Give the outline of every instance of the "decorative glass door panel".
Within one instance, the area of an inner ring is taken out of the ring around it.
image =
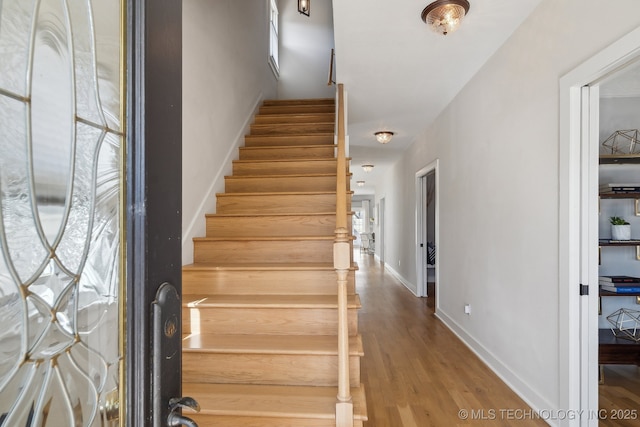
[[[124,131],[123,127],[122,0],[0,0],[0,427],[42,426],[105,426],[118,417],[117,402],[120,392],[123,348],[121,294],[124,288],[122,265],[123,241],[121,228]]]

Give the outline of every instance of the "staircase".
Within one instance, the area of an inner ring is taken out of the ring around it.
[[[217,194],[217,213],[207,215],[206,237],[194,238],[194,264],[183,267],[183,395],[195,398],[202,408],[199,414],[188,413],[200,426],[309,427],[336,425],[336,397],[338,393],[337,276],[333,264],[333,247],[336,225],[336,162],[334,140],[335,104],[333,99],[264,101],[233,167],[233,175],[225,178],[225,193]],[[362,342],[358,330],[357,311],[361,304],[355,290],[355,268],[353,264],[348,274],[349,374],[354,411],[354,427],[362,427],[366,417],[366,403],[360,377],[360,359],[363,355]]]

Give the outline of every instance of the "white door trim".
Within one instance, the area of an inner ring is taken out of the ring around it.
[[[439,286],[439,239],[439,185],[440,181],[439,172],[439,159],[438,158],[415,173],[415,190],[416,194],[415,219],[416,239],[415,243],[417,284],[416,289],[417,297],[426,297],[427,295],[425,272],[426,268],[426,242],[424,237],[426,233],[426,224],[425,222],[426,214],[424,210],[424,196],[423,183],[425,176],[432,172],[435,172],[435,242],[436,250],[435,275],[436,287]],[[436,292],[436,309],[438,306],[438,298],[439,292]],[[420,244],[425,244],[420,248]]]
[[[584,182],[585,176],[589,176],[593,160],[584,155],[582,141],[588,140],[588,129],[582,128],[583,98],[582,88],[595,83],[640,56],[640,29],[639,27],[597,54],[561,78],[559,86],[560,92],[559,197],[559,337],[559,363],[560,409],[583,411],[583,419],[563,420],[561,426],[596,426],[598,419],[589,420],[588,414],[598,413],[597,396],[598,390],[597,375],[594,382],[591,365],[597,367],[597,343],[582,341],[592,341],[594,331],[589,331],[581,340],[581,305],[586,304],[588,323],[597,329],[597,309],[592,302],[597,297],[598,283],[589,279],[594,267],[590,266],[585,269],[580,265],[593,263],[593,258],[580,249],[585,237],[584,230],[590,226],[581,226],[582,220],[592,223],[584,209],[589,209],[590,199],[597,191],[597,185],[592,182]],[[578,292],[580,283],[589,285],[590,295],[587,303],[582,302]],[[584,149],[588,152],[594,149],[592,140]],[[586,369],[587,374],[583,375],[581,365],[591,367]]]

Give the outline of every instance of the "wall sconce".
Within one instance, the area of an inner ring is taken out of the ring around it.
[[[310,0],[298,0],[298,12],[304,15],[309,16],[310,16]]]
[[[363,164],[362,167],[365,172],[371,172],[374,166],[375,165],[369,164]]]
[[[356,183],[358,187],[363,187],[365,183],[365,181],[360,181],[362,180],[356,182]]]
[[[421,17],[424,22],[434,31],[440,34],[446,35],[457,30],[464,17],[468,12],[470,5],[467,0],[437,0],[428,5],[422,12]]]
[[[394,134],[394,132],[388,131],[381,131],[374,133],[374,134],[378,142],[382,144],[387,144],[392,138]]]

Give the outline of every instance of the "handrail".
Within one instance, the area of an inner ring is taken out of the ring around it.
[[[334,56],[335,58],[334,48],[331,49],[330,59],[330,63],[328,81],[327,85],[330,86],[336,83],[334,79],[333,72],[334,74]]]
[[[336,427],[353,427],[353,404],[350,389],[349,360],[349,332],[348,328],[347,285],[348,275],[351,264],[351,240],[347,223],[347,182],[346,151],[345,147],[346,141],[346,119],[344,85],[338,83],[337,98],[337,173],[336,196],[336,222],[335,239],[333,248],[334,266],[337,273],[338,297],[338,391],[336,407]]]

